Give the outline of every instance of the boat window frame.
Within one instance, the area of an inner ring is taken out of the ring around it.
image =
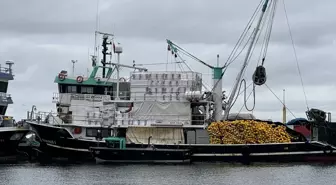
[[[94,88],[90,86],[83,86],[79,87],[81,88],[81,94],[94,94]]]
[[[109,137],[111,136],[111,132],[110,129],[106,128],[86,128],[86,137],[97,137],[98,133],[98,130],[101,130],[102,131],[102,135],[103,139],[105,137]],[[89,134],[89,131],[93,131],[95,132],[90,132],[93,134]]]
[[[77,93],[77,86],[73,85],[68,85],[67,88],[67,93]]]

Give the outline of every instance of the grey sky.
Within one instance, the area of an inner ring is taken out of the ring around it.
[[[89,66],[88,51],[92,54],[93,50],[97,0],[60,0],[56,1],[46,0],[31,0],[27,1],[11,0],[1,0],[0,5],[0,62],[10,59],[15,61],[14,69],[16,74],[15,81],[10,83],[9,93],[13,95],[14,105],[10,106],[8,113],[20,118],[25,117],[25,112],[34,104],[42,111],[49,111],[56,107],[51,103],[52,93],[57,91],[56,86],[53,82],[54,78],[60,70],[65,69],[71,72],[71,60],[76,58],[79,62],[76,68],[76,74],[86,74],[86,70]],[[196,56],[212,64],[216,64],[216,55],[220,54],[220,62],[223,64],[237,41],[247,22],[258,4],[260,0],[186,0],[182,1],[174,0],[168,1],[146,0],[99,0],[99,6],[100,14],[99,31],[116,33],[116,41],[121,42],[125,50],[121,58],[123,63],[130,64],[134,60],[139,63],[167,62],[167,56],[165,39],[168,38]],[[285,0],[289,19],[310,107],[321,108],[335,113],[334,105],[336,100],[333,95],[336,89],[335,83],[336,75],[333,70],[336,57],[335,50],[336,17],[334,12],[335,2],[331,0],[324,0],[323,3],[313,0]],[[286,94],[288,106],[297,117],[303,116],[306,107],[287,26],[282,1],[279,0],[268,56],[265,65],[268,77],[267,83],[278,96],[282,98],[282,89],[286,89]],[[264,118],[281,119],[281,104],[266,87],[257,87],[255,115]],[[224,78],[223,85],[229,92],[243,59],[242,55],[228,70]],[[246,74],[246,78],[250,83],[252,74],[257,62],[259,52],[257,49]],[[210,70],[185,57],[193,69],[205,73],[210,73]],[[235,111],[239,110],[243,101],[242,95],[234,108]],[[209,83],[210,75],[203,75],[204,79]],[[126,76],[130,71],[124,71]],[[292,118],[288,113],[288,119]],[[249,106],[252,99],[248,101]]]

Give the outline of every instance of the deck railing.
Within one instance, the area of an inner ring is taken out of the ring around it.
[[[1,67],[1,64],[0,66],[0,72],[2,73],[13,74],[13,69],[11,68]]]
[[[37,122],[43,124],[70,124],[74,123],[84,125],[94,125],[98,126],[100,125],[120,127],[137,126],[172,126],[177,127],[181,126],[204,125],[206,124],[206,120],[205,116],[201,115],[179,115],[175,114],[167,115],[149,115],[135,116],[130,113],[117,113],[113,112],[107,113],[99,113],[94,116],[82,115],[71,115],[59,114],[51,112],[33,112],[27,111],[27,120]],[[63,117],[63,119],[60,118]]]
[[[121,91],[123,92],[119,92],[119,99],[122,100],[143,101],[157,101],[178,102],[184,102],[186,101],[186,97],[185,93],[177,92],[157,93],[151,92],[153,93],[143,92],[134,92],[130,93],[129,91]],[[116,95],[117,91],[107,91],[104,95],[90,94],[68,93],[53,93],[52,103],[70,104],[71,100],[84,100],[96,102],[104,102],[114,100],[116,100],[117,96]]]

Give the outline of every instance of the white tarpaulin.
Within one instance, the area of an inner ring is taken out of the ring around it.
[[[149,102],[140,102],[134,103],[134,107],[132,113],[134,121],[135,120],[148,120],[152,122],[154,122],[158,124],[170,124],[174,123],[185,124],[190,124],[191,120],[191,116],[190,103],[188,102],[166,102],[153,101]]]
[[[127,142],[131,143],[142,144],[146,144],[148,143],[148,139],[151,135],[150,143],[153,144],[184,144],[184,140],[183,129],[181,128],[166,128],[146,127],[130,127],[127,129],[126,136]]]

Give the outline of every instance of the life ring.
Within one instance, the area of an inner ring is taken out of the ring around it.
[[[325,146],[323,150],[324,154],[332,154],[333,152],[333,148],[329,145],[327,146]]]
[[[78,83],[82,83],[83,81],[83,77],[82,76],[78,76],[76,79],[76,80]]]
[[[61,81],[65,80],[65,75],[61,73],[58,75],[58,77]]]
[[[73,133],[76,134],[81,134],[82,132],[82,128],[80,127],[76,127],[73,129]]]

